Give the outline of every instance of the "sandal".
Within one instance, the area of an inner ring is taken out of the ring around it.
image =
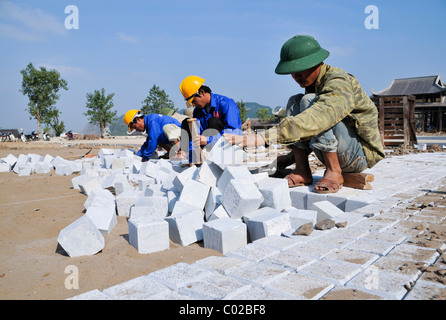
[[[314,189],[313,191],[316,193],[322,194],[335,193],[339,191],[342,187],[343,186],[342,182],[340,185],[338,182],[331,180],[323,178],[315,185],[315,189],[317,187],[321,187],[327,189],[325,190],[318,190]]]
[[[288,187],[291,188],[299,186],[305,186],[312,185],[313,183],[313,181],[306,183],[302,181],[295,181],[297,180],[293,179],[292,174],[290,174],[286,176],[285,179],[287,179],[288,183]]]

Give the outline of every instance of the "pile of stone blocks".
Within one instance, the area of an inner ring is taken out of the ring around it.
[[[115,149],[101,149],[96,157],[72,161],[68,161],[60,157],[29,155],[15,159],[10,156],[1,160],[19,170],[30,167],[32,172],[39,163],[49,163],[56,173],[66,175],[78,173],[72,180],[72,186],[87,196],[84,206],[86,210],[84,215],[60,232],[59,243],[69,256],[90,255],[99,252],[105,244],[102,234],[109,234],[117,223],[117,217],[126,217],[129,230],[129,243],[142,254],[155,252],[169,249],[169,240],[184,246],[203,240],[205,247],[225,253],[243,246],[249,242],[273,235],[292,236],[294,231],[304,224],[316,225],[319,221],[340,216],[344,212],[328,201],[313,201],[307,210],[308,198],[305,204],[296,203],[297,194],[292,194],[285,179],[271,178],[266,172],[252,173],[243,162],[246,157],[243,150],[220,139],[209,152],[209,157],[199,167],[162,159],[152,159],[143,163],[133,150]]]

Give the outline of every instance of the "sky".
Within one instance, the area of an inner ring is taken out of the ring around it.
[[[304,91],[289,75],[277,75],[274,71],[280,57],[280,49],[287,40],[295,35],[312,35],[330,54],[325,63],[346,70],[357,78],[367,94],[387,88],[393,79],[437,75],[446,81],[446,18],[446,0],[440,0],[250,0],[190,1],[178,0],[82,1],[68,0],[0,1],[0,129],[24,129],[25,133],[37,130],[37,123],[26,110],[29,99],[20,92],[22,81],[21,71],[31,62],[37,68],[41,66],[57,70],[68,83],[69,91],[61,90],[56,106],[60,111],[67,130],[81,131],[89,121],[85,116],[87,94],[104,88],[107,94],[114,93],[113,103],[118,115],[123,115],[128,109],[140,109],[154,84],[165,91],[178,109],[185,109],[185,103],[179,88],[181,81],[191,74],[207,79],[205,83],[213,92],[227,96],[237,101],[254,102],[272,107],[285,106],[290,96]]]

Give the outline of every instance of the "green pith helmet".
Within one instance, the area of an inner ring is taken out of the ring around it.
[[[300,72],[311,68],[317,65],[326,59],[330,53],[326,50],[320,47],[319,43],[311,36],[301,35],[297,35],[285,42],[281,49],[280,60],[275,70],[275,74],[290,74]]]
[[[163,107],[159,109],[159,114],[171,116],[175,113],[175,110],[168,107]]]

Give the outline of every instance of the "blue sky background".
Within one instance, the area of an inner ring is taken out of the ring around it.
[[[81,131],[88,121],[83,114],[86,110],[86,94],[104,88],[107,93],[115,93],[114,108],[120,116],[129,109],[140,108],[154,83],[165,91],[178,109],[183,109],[185,104],[179,89],[180,82],[188,75],[202,76],[214,92],[228,96],[237,101],[255,102],[272,107],[285,105],[289,96],[304,91],[287,75],[278,75],[274,73],[283,43],[296,34],[311,34],[331,53],[326,63],[346,70],[356,76],[367,93],[384,89],[396,78],[436,75],[446,78],[446,0],[311,0],[237,0],[205,1],[185,0],[78,1],[72,0],[0,1],[0,128],[24,128],[26,133],[37,128],[37,122],[25,111],[29,99],[20,92],[22,78],[20,71],[30,63],[59,71],[68,84],[69,91],[62,90],[57,106],[68,130]],[[67,5],[75,5],[79,10],[79,29],[66,30],[64,23],[68,15],[64,12]],[[364,10],[369,5],[375,5],[379,10],[379,29],[366,29],[363,23],[369,15]]]

